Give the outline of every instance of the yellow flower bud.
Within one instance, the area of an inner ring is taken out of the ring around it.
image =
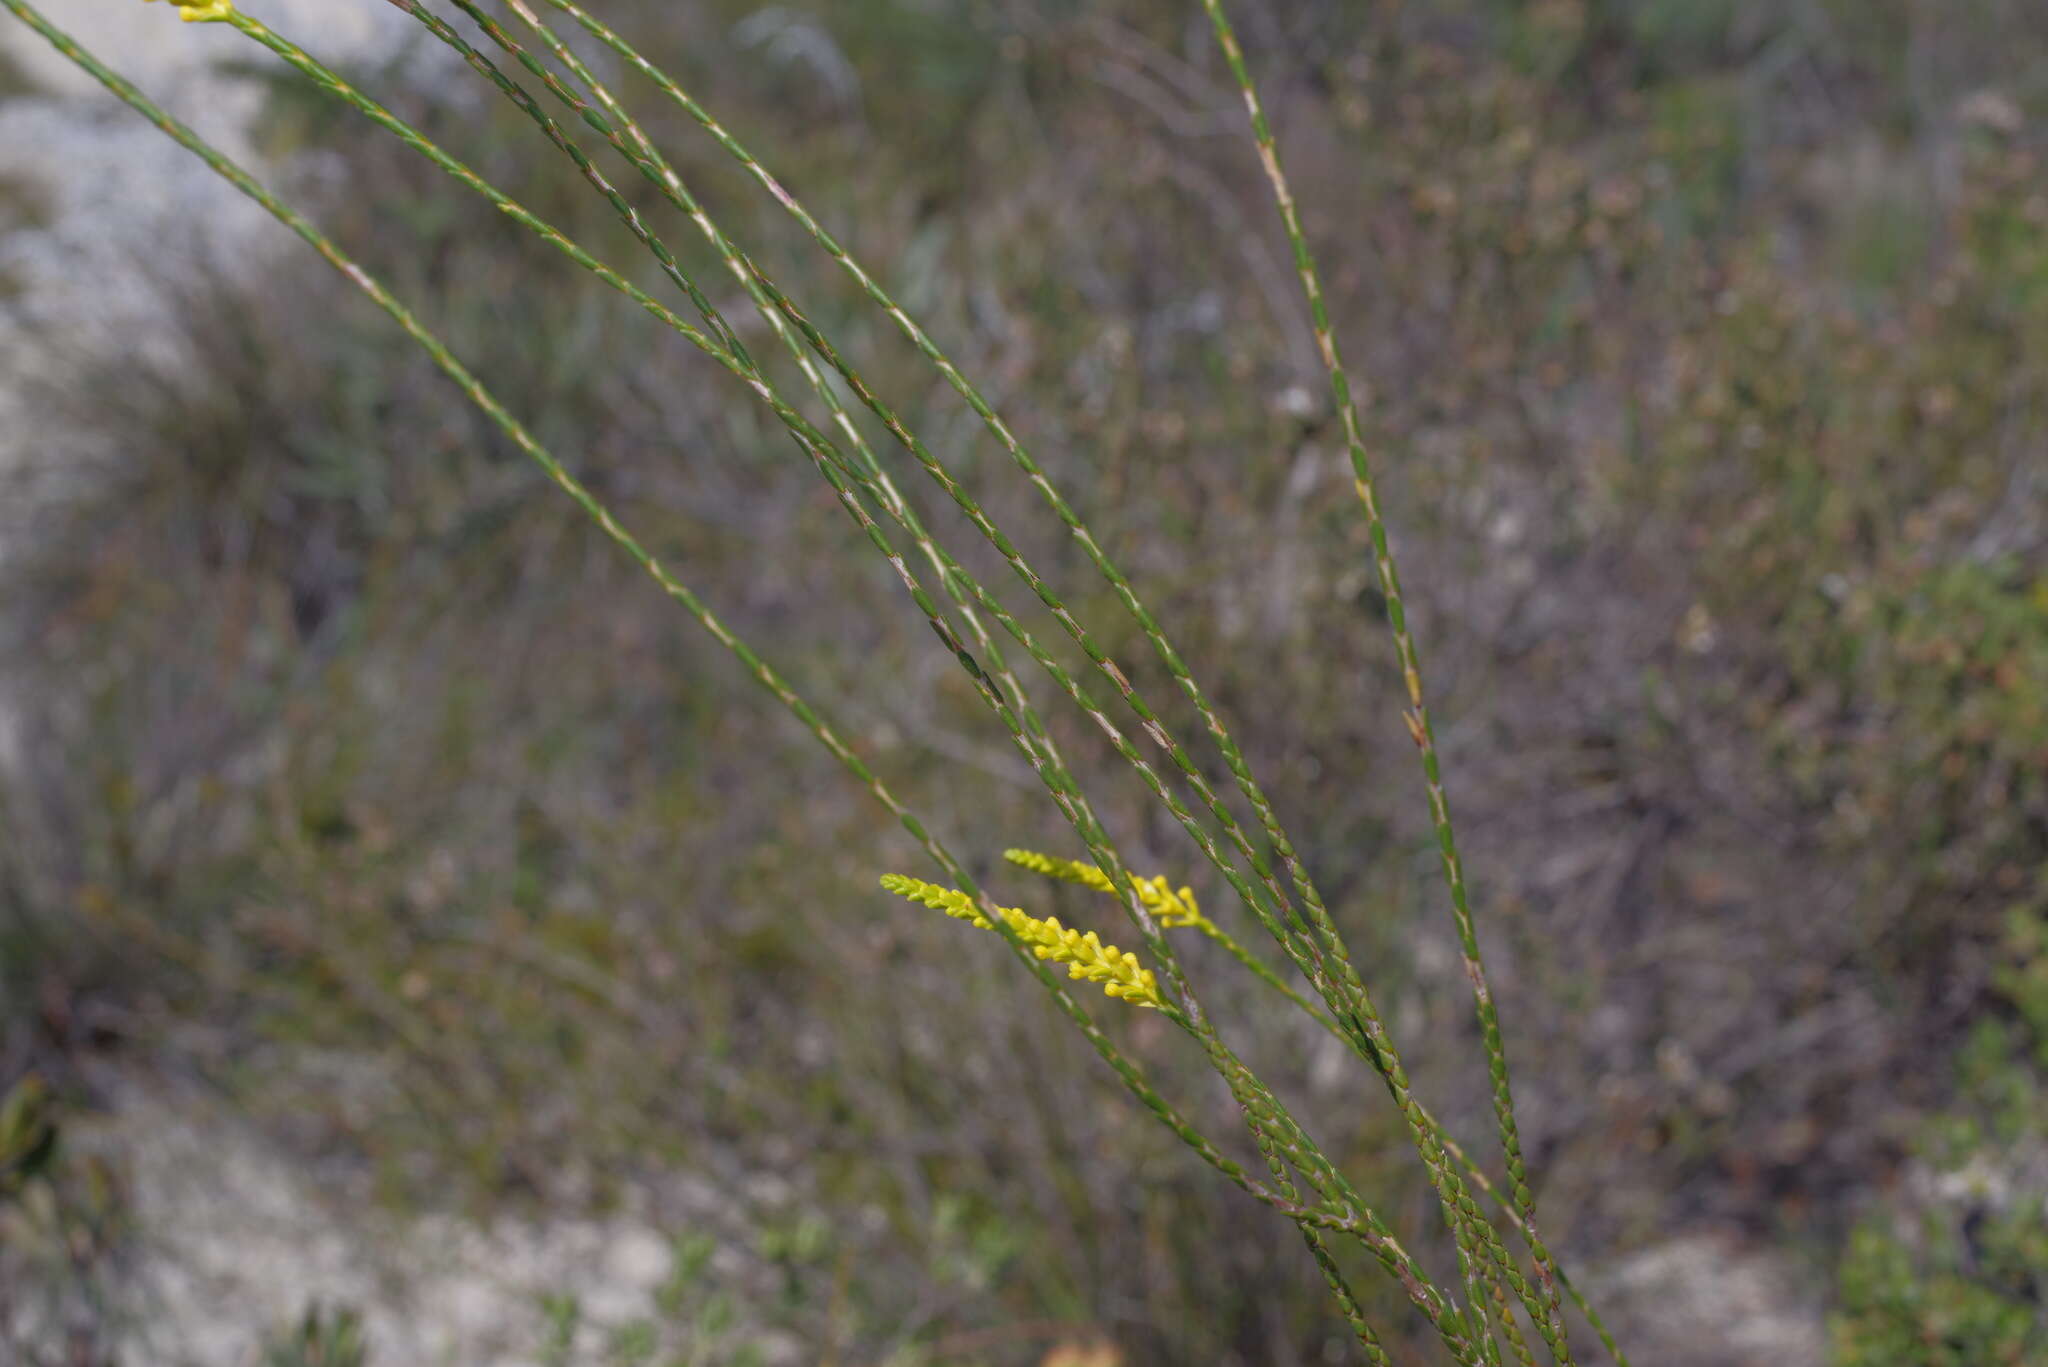
[[[233,0],[170,0],[184,22],[215,22],[228,20],[234,13]],[[144,0],[151,4],[155,0]]]
[[[1172,889],[1164,875],[1133,879],[1141,900],[1163,928],[1193,927],[1207,931],[1211,928],[1200,911],[1191,888]],[[1005,850],[1005,858],[1012,863],[1035,872],[1109,893],[1116,891],[1111,880],[1097,865],[1020,849]]]

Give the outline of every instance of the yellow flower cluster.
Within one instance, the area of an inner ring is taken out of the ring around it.
[[[1068,965],[1070,977],[1102,984],[1107,995],[1144,1007],[1159,1008],[1165,1005],[1153,972],[1141,966],[1136,956],[1101,942],[1094,931],[1083,933],[1062,926],[1056,918],[1037,919],[1016,908],[996,908],[1018,938],[1041,959]],[[982,929],[993,930],[993,925],[965,893],[902,875],[882,875],[881,887]]]
[[[1209,932],[1214,929],[1199,909],[1192,888],[1171,889],[1164,875],[1149,878],[1134,877],[1133,882],[1146,906],[1164,928],[1193,927]],[[1113,882],[1101,869],[1092,864],[1020,849],[1008,849],[1003,856],[1013,864],[1044,875],[1079,884],[1107,893],[1115,892]]]
[[[233,0],[170,0],[185,22],[226,21],[234,14]]]

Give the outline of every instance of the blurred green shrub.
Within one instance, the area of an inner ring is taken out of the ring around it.
[[[49,1112],[48,1088],[39,1076],[31,1072],[15,1082],[0,1098],[0,1196],[16,1197],[49,1166],[57,1148],[57,1128]]]
[[[1911,1240],[1877,1226],[1860,1227],[1852,1236],[1839,1275],[1843,1308],[1834,1321],[1834,1367],[2020,1367],[2038,1360],[2048,1341],[2048,1325],[2043,1325],[2041,1275],[2048,1262],[2048,1228],[2037,1206],[1976,1221],[1965,1236],[1930,1218]]]
[[[348,1307],[324,1307],[316,1303],[307,1307],[297,1324],[273,1337],[263,1348],[262,1367],[365,1367],[370,1360],[360,1315]]]
[[[15,1079],[0,1096],[0,1361],[40,1362],[56,1342],[58,1326],[73,1360],[98,1364],[121,1328],[110,1313],[117,1261],[131,1232],[124,1188],[111,1168],[95,1155],[68,1152],[63,1145],[63,1104],[39,1075],[32,1072]]]
[[[1960,1088],[1953,1109],[1937,1119],[1920,1157],[1942,1189],[1918,1208],[1888,1209],[1868,1217],[1853,1233],[1838,1272],[1839,1307],[1833,1319],[1834,1367],[2003,1367],[2038,1362],[2048,1350],[2048,1027],[2048,924],[2041,897],[2013,907],[1996,980],[2017,1020],[2002,1016],[1980,1020],[1956,1063]]]

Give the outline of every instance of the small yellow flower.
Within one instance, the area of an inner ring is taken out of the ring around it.
[[[234,13],[233,0],[169,0],[179,11],[183,22],[195,22],[227,21]],[[144,0],[153,4],[156,0]]]
[[[1208,932],[1213,928],[1199,909],[1192,888],[1171,889],[1164,875],[1149,878],[1134,877],[1133,881],[1142,900],[1164,928],[1193,927]],[[1032,871],[1109,893],[1115,890],[1111,879],[1096,865],[1020,849],[1009,849],[1004,856],[1009,862]]]
[[[1143,1007],[1158,1008],[1166,1005],[1153,972],[1142,967],[1136,956],[1101,942],[1095,932],[1080,932],[1062,926],[1056,918],[1037,919],[1016,908],[996,908],[1001,917],[1038,958],[1067,965],[1071,978],[1101,983],[1107,995]],[[901,875],[882,875],[881,887],[982,929],[993,930],[993,925],[968,896],[962,892]]]

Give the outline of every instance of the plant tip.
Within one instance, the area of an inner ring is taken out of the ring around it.
[[[230,20],[235,13],[232,0],[169,0],[178,11],[183,22],[217,22]],[[145,3],[155,3],[155,0],[145,0]]]

